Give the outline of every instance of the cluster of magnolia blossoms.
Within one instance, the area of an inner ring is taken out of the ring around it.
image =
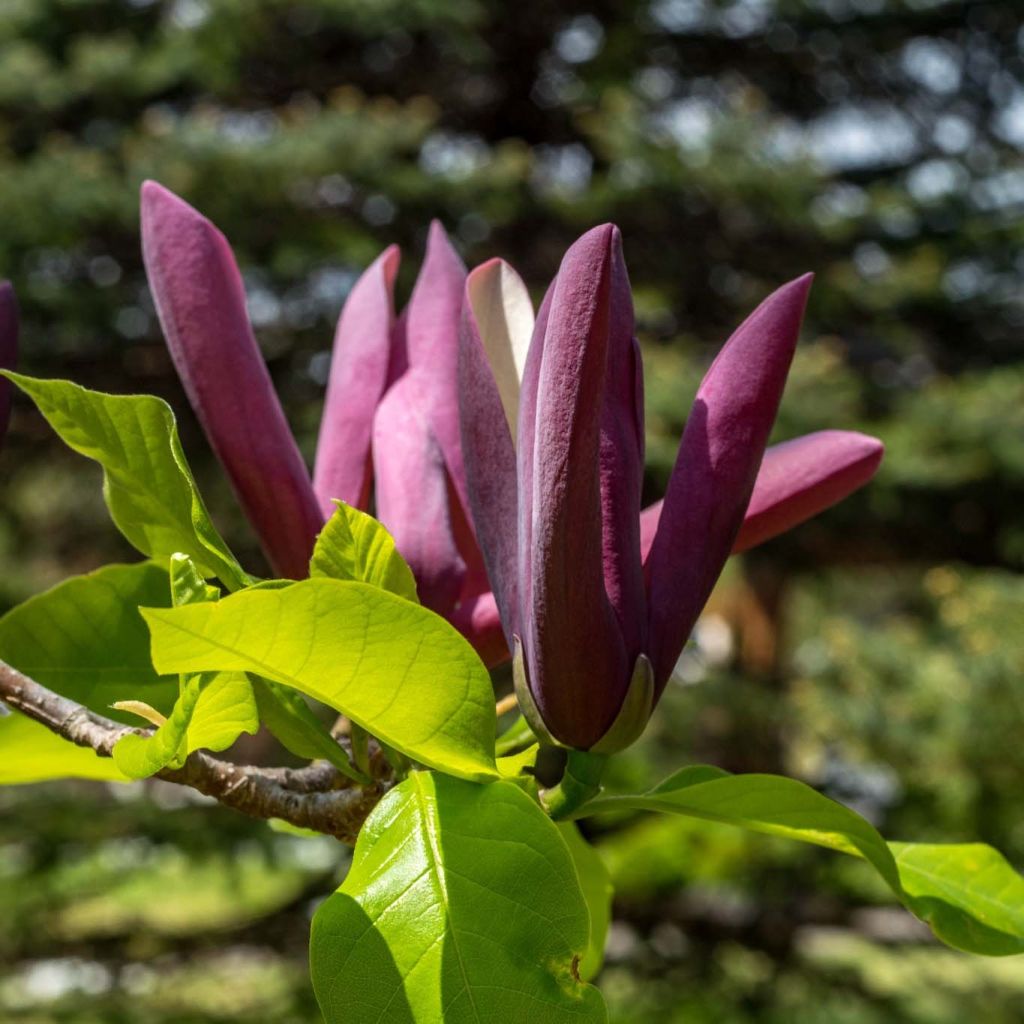
[[[606,751],[628,744],[641,731],[730,552],[750,547],[816,514],[868,481],[881,459],[882,444],[861,434],[829,430],[765,449],[798,335],[811,276],[789,283],[767,299],[728,341],[697,391],[665,502],[640,512],[644,452],[642,370],[619,232],[610,225],[592,230],[570,248],[535,318],[527,289],[509,265],[496,259],[468,273],[439,224],[432,225],[422,266],[406,309],[396,316],[393,293],[400,252],[391,246],[364,272],[349,295],[339,319],[312,480],[290,432],[247,317],[242,280],[225,237],[207,219],[161,186],[148,181],[142,191],[143,250],[147,273],[167,342],[189,398],[277,574],[304,578],[316,537],[338,498],[364,510],[372,507],[413,569],[422,603],[450,620],[493,666],[514,651],[519,698],[536,729],[568,747]]]

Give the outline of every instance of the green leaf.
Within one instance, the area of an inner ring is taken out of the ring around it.
[[[230,596],[218,603],[143,611],[151,629],[153,662],[162,672],[250,671],[320,700],[414,760],[464,778],[489,779],[497,772],[492,755],[496,723],[490,675],[466,640],[445,620],[418,605],[366,584],[321,578],[303,581],[281,590],[250,590]]]
[[[340,501],[336,501],[336,510],[324,527],[317,540],[310,564],[310,576],[365,582],[389,591],[414,602],[418,601],[416,585],[412,572],[397,550],[392,536],[381,523],[369,515]]]
[[[191,752],[203,748],[219,751],[229,748],[242,733],[255,734],[259,727],[259,719],[251,685],[244,673],[210,673],[182,677],[179,696],[168,719],[149,736],[130,735],[123,737],[114,748],[113,759],[124,774],[133,779],[148,778],[167,766],[180,767]],[[174,607],[219,600],[220,591],[206,583],[194,561],[181,552],[171,555],[169,572],[172,603]]]
[[[939,938],[957,949],[988,955],[1024,954],[1024,880],[994,849],[978,844],[945,846],[889,843],[863,818],[798,781],[778,776],[757,774],[733,776],[703,765],[682,769],[646,794],[604,797],[590,802],[581,811],[586,815],[615,810],[638,809],[671,812],[737,825],[751,830],[807,842],[862,858],[873,866],[905,906],[928,923]]]
[[[579,966],[579,974],[583,980],[590,980],[597,974],[603,963],[605,945],[610,924],[613,890],[610,874],[600,853],[581,834],[574,822],[560,822],[557,826],[572,858],[589,914],[590,926],[587,950]]]
[[[172,603],[174,607],[208,601],[216,601],[220,599],[221,593],[218,588],[207,583],[193,559],[181,552],[171,554],[169,571]]]
[[[896,859],[906,903],[944,941],[955,948],[995,956],[1024,953],[1024,879],[997,850],[984,844],[918,844],[891,842],[889,846]]]
[[[302,697],[294,691],[254,675],[251,679],[252,690],[256,700],[260,719],[285,748],[295,755],[312,760],[319,758],[326,759],[347,776],[357,781],[368,782],[368,778],[354,767],[345,752]]]
[[[167,605],[171,599],[167,572],[151,562],[109,566],[88,575],[72,578],[14,608],[0,620],[0,657],[50,689],[97,712],[135,726],[135,717],[109,709],[118,700],[141,699],[164,713],[170,712],[178,692],[177,681],[157,676],[150,661],[148,629],[138,611],[138,605]],[[21,783],[60,777],[125,779],[113,762],[55,736],[44,727],[16,713],[0,718],[0,783]]]
[[[149,736],[127,735],[118,742],[113,751],[113,759],[123,773],[131,779],[147,778],[168,766],[179,767],[190,753],[199,749],[224,750],[231,746],[242,733],[255,734],[259,727],[259,720],[251,686],[246,676],[240,673],[215,673],[191,675],[183,685],[178,699],[166,723]]]
[[[571,858],[556,828],[531,798],[509,782],[480,786],[429,773],[414,772],[408,780],[387,794],[368,819],[357,842],[350,871],[341,888],[314,915],[310,948],[313,985],[328,1024],[491,1024],[589,1024],[607,1020],[599,991],[577,979],[577,966],[588,942],[588,917]]]
[[[130,542],[144,554],[161,561],[180,551],[190,556],[206,576],[219,577],[231,590],[247,584],[248,578],[212,524],[181,449],[173,412],[163,400],[150,396],[120,396],[91,391],[67,381],[35,379],[11,372],[4,373],[32,399],[59,436],[74,450],[100,463],[104,471],[104,494],[114,522]]]
[[[26,784],[60,778],[74,778],[110,781],[128,781],[110,758],[100,757],[90,749],[76,746],[53,733],[45,727],[16,712],[0,718],[0,785]]]

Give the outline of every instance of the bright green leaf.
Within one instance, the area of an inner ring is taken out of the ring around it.
[[[600,853],[581,834],[574,822],[560,822],[557,826],[570,852],[589,913],[590,923],[589,939],[586,953],[578,967],[582,980],[590,980],[599,972],[603,961],[605,945],[610,924],[613,890],[610,874]]]
[[[223,750],[231,746],[242,733],[255,734],[260,724],[251,686],[246,676],[240,673],[194,674],[188,678],[166,723],[149,736],[127,735],[118,742],[113,751],[113,758],[120,770],[129,778],[138,779],[149,777],[167,766],[180,767],[187,755],[198,749]]]
[[[607,1020],[600,993],[577,978],[578,963],[588,944],[588,917],[573,863],[557,829],[533,800],[509,782],[482,786],[417,771],[381,801],[360,833],[349,874],[339,891],[323,904],[314,918],[311,939],[311,970],[316,993],[328,1024],[498,1024],[595,1024]]]
[[[139,721],[131,715],[110,710],[115,701],[140,699],[167,714],[177,697],[178,685],[173,678],[159,678],[150,662],[148,630],[138,610],[138,605],[168,605],[170,594],[167,571],[148,562],[134,565],[111,565],[88,575],[72,578],[14,608],[0,620],[0,657],[50,689],[97,712],[134,726]],[[0,783],[20,783],[59,777],[125,778],[111,761],[53,735],[46,728],[15,713],[0,719]]]
[[[895,857],[907,904],[914,913],[929,924],[936,935],[955,948],[996,956],[1024,953],[1024,879],[997,850],[983,844],[917,844],[893,842],[889,845]]]
[[[220,599],[221,593],[218,588],[207,583],[193,559],[181,552],[176,552],[170,556],[169,571],[172,603],[174,607],[207,601],[216,601]]]
[[[365,582],[390,591],[413,602],[418,600],[415,580],[409,567],[397,550],[392,536],[381,523],[369,515],[340,501],[336,501],[337,508],[320,533],[310,563],[310,576]]]
[[[281,590],[253,590],[231,595],[218,603],[143,611],[152,631],[153,662],[162,672],[248,671],[273,680],[320,700],[414,760],[464,778],[485,779],[495,776],[493,749],[496,721],[490,675],[466,640],[445,620],[418,605],[368,584],[320,578],[303,581]]]
[[[74,778],[115,781],[127,781],[112,759],[98,756],[90,749],[76,746],[53,733],[45,727],[14,711],[8,716],[0,717],[0,785],[26,784],[60,778]]]
[[[259,727],[259,719],[251,685],[243,673],[201,673],[182,677],[179,696],[169,717],[150,736],[129,735],[122,738],[114,748],[113,759],[123,773],[133,779],[148,778],[167,766],[180,767],[191,752],[203,748],[219,751],[229,748],[242,733],[255,734]],[[171,555],[169,572],[172,603],[174,607],[219,600],[220,591],[206,583],[194,561],[182,552]]]
[[[865,819],[798,781],[784,777],[759,774],[733,776],[703,765],[681,770],[646,794],[598,798],[583,807],[584,814],[633,809],[672,812],[737,825],[751,830],[812,843],[865,859],[873,866],[903,903],[931,926],[938,937],[953,947],[986,955],[1024,954],[1024,880],[995,850],[979,844],[952,846],[887,843]]]
[[[7,371],[6,375],[32,399],[59,436],[74,450],[100,463],[104,471],[104,494],[114,522],[136,548],[154,559],[163,560],[180,551],[192,557],[205,575],[219,577],[231,590],[243,586],[249,581],[210,520],[180,446],[173,412],[165,402],[153,396],[120,396],[91,391],[67,381],[35,379]]]

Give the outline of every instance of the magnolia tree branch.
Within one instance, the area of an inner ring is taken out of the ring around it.
[[[326,762],[316,762],[303,769],[265,768],[232,764],[199,751],[191,753],[181,768],[165,768],[154,776],[166,781],[187,786],[249,816],[266,819],[274,818],[332,836],[352,846],[364,821],[388,787],[387,766],[376,750],[371,763],[379,780],[370,786],[358,786]],[[149,732],[119,724],[55,693],[0,660],[0,700],[73,744],[93,750],[99,756],[110,757],[118,740],[130,733],[145,735]]]

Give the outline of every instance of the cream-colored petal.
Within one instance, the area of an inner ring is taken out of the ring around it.
[[[517,435],[517,419],[520,385],[534,324],[534,312],[526,286],[513,268],[503,260],[494,259],[474,270],[468,277],[467,293],[483,346],[496,381],[503,408],[514,439]]]

